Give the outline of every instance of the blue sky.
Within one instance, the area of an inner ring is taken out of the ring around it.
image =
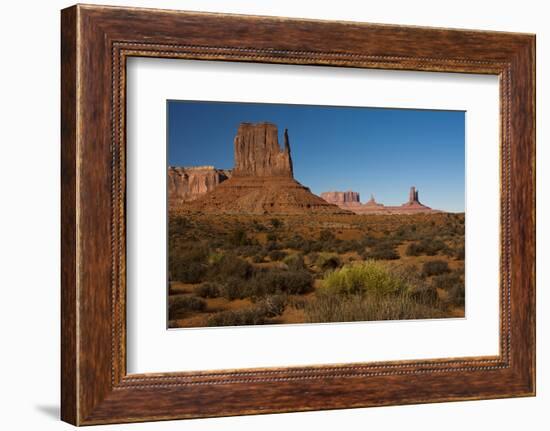
[[[302,105],[177,101],[167,102],[168,128],[168,165],[176,166],[213,165],[218,168],[233,168],[233,140],[240,123],[270,121],[279,127],[279,141],[282,146],[282,134],[287,127],[291,148],[295,178],[318,195],[323,191],[352,190],[360,192],[363,203],[373,194],[378,202],[388,205],[402,204],[407,200],[409,187],[413,185],[418,188],[420,201],[433,208],[461,212],[465,209],[465,111],[451,111],[367,108]]]

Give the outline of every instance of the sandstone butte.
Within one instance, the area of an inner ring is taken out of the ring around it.
[[[234,140],[234,153],[235,165],[232,170],[220,170],[210,166],[199,168],[170,167],[168,171],[168,190],[170,211],[177,212],[225,213],[246,214],[297,214],[310,213],[333,214],[352,214],[349,210],[330,203],[314,194],[307,188],[294,179],[290,145],[287,130],[285,130],[283,148],[279,146],[277,125],[264,122],[255,124],[241,122]]]
[[[432,213],[442,212],[439,210],[435,210],[421,203],[420,204],[418,191],[413,185],[409,192],[409,200],[405,203],[399,206],[386,206],[375,201],[373,194],[367,203],[360,203],[360,196],[358,192],[350,191],[334,191],[321,193],[321,197],[328,202],[336,205],[343,209],[347,209],[357,214],[405,214]]]

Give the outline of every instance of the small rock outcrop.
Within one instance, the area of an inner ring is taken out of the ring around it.
[[[168,199],[172,202],[181,202],[192,201],[198,198],[202,195],[215,189],[218,185],[232,176],[231,170],[216,169],[212,166],[200,166],[198,167],[168,167],[168,181],[167,185],[168,193]]]
[[[344,192],[336,191],[329,192],[323,192],[320,196],[328,202],[333,204],[340,205],[351,205],[360,204],[360,196],[358,192],[352,191],[342,191]]]
[[[420,203],[418,190],[413,185],[409,191],[409,200],[405,203],[399,206],[387,206],[375,201],[373,194],[367,203],[360,203],[359,198],[359,193],[350,191],[342,192],[325,192],[321,194],[322,198],[341,207],[339,208],[350,210],[357,214],[405,214],[428,213],[440,212]]]

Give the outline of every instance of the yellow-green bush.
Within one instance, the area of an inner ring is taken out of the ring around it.
[[[405,290],[407,286],[403,279],[393,274],[381,263],[370,260],[368,261],[347,265],[335,271],[326,274],[323,281],[323,289],[326,293],[345,294],[379,294],[384,295],[398,293]]]

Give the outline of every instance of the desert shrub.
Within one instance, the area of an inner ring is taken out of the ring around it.
[[[237,299],[241,299],[246,297],[249,293],[248,283],[244,279],[237,277],[227,277],[224,281],[220,283],[220,296],[221,296],[231,301]]]
[[[313,279],[310,273],[305,270],[295,271],[270,268],[256,271],[253,277],[247,282],[247,296],[252,297],[264,297],[267,295],[279,293],[296,294],[303,294],[312,290],[312,285]]]
[[[206,271],[206,265],[202,263],[195,262],[191,262],[177,261],[177,260],[170,265],[170,275],[172,279],[184,282],[191,283],[195,283],[200,282]]]
[[[235,277],[244,279],[250,276],[252,272],[252,266],[245,260],[231,253],[223,254],[223,255],[212,264],[209,266],[209,278],[212,280],[220,280],[222,281],[228,277]]]
[[[335,250],[339,253],[345,253],[353,251],[360,252],[364,249],[362,245],[359,241],[355,240],[340,240],[336,242],[335,246]]]
[[[271,232],[267,234],[267,240],[271,242],[275,242],[279,239],[278,238],[276,234]]]
[[[169,297],[169,317],[172,319],[176,318],[180,318],[184,316],[189,312],[198,311],[205,311],[207,304],[203,299],[193,296],[183,296]]]
[[[440,260],[435,260],[433,261],[429,261],[424,263],[422,271],[423,275],[427,277],[446,273],[450,271],[449,267],[447,262]]]
[[[269,252],[273,250],[279,250],[283,247],[280,244],[274,241],[270,241],[265,244],[264,249],[267,252]]]
[[[314,265],[319,255],[319,253],[315,252],[308,252],[310,253],[305,253],[305,262],[309,265]]]
[[[319,236],[319,240],[323,242],[327,242],[334,241],[336,238],[333,232],[327,229],[324,229],[320,231]]]
[[[283,261],[287,266],[289,270],[296,271],[303,270],[305,269],[305,265],[304,258],[302,254],[294,253],[284,257]]]
[[[208,248],[203,246],[192,243],[183,243],[176,246],[172,246],[169,253],[169,270],[171,279],[189,283],[196,283],[200,281],[206,272],[208,264],[207,260],[209,255]]]
[[[237,255],[247,257],[251,257],[261,252],[263,249],[260,245],[254,244],[249,244],[251,245],[247,245],[233,248],[233,252]]]
[[[327,273],[323,280],[323,291],[340,294],[380,294],[382,295],[398,293],[406,288],[406,284],[401,278],[390,273],[385,266],[375,261],[369,260],[369,261],[347,265],[335,271]]]
[[[279,250],[273,250],[268,254],[269,258],[273,261],[279,261],[284,259],[287,255],[287,253],[283,251]]]
[[[447,301],[452,304],[459,306],[464,306],[465,300],[465,287],[464,283],[459,283],[461,284],[455,284],[448,292]]]
[[[365,235],[360,241],[360,243],[362,246],[363,247],[372,247],[376,245],[378,241],[377,240],[376,238],[369,235]]]
[[[363,253],[362,254],[363,259],[387,260],[394,260],[399,259],[399,255],[396,250],[394,244],[387,242],[383,242],[376,245]]]
[[[195,290],[196,295],[203,298],[215,298],[221,296],[223,286],[219,283],[215,282],[205,282],[198,286]]]
[[[175,235],[181,235],[187,233],[187,230],[192,227],[192,223],[188,218],[184,217],[173,217],[175,218],[170,218],[169,223],[169,237],[173,237]]]
[[[288,305],[298,310],[301,310],[305,308],[307,303],[309,301],[305,299],[300,297],[289,297],[288,301]]]
[[[257,307],[252,307],[240,310],[231,310],[218,312],[210,316],[206,322],[206,326],[231,326],[254,325],[259,325],[267,323],[267,317],[266,312],[264,309]]]
[[[415,256],[424,255],[433,256],[437,254],[438,252],[446,250],[447,248],[446,244],[442,241],[437,239],[430,240],[428,239],[424,239],[419,242],[416,242],[409,244],[406,250],[406,254],[410,256]]]
[[[252,256],[252,261],[255,263],[261,263],[265,262],[265,259],[267,255],[268,254],[263,251],[260,252],[256,254],[257,255]]]
[[[253,220],[252,223],[252,228],[257,232],[262,232],[266,230],[266,227],[261,223],[257,220]]]
[[[409,289],[408,293],[411,299],[412,299],[419,303],[431,306],[437,306],[439,303],[439,297],[436,289],[433,285],[427,284],[422,285],[413,287]]]
[[[308,241],[304,240],[304,238],[299,235],[295,235],[295,236],[286,240],[284,244],[284,248],[299,250],[305,251],[303,250],[308,247],[309,247],[309,245]]]
[[[271,224],[273,228],[277,229],[283,226],[283,221],[277,218],[272,218],[270,221]]]
[[[432,283],[435,288],[447,289],[451,289],[458,284],[463,284],[460,274],[457,272],[453,272],[449,273],[446,273],[434,276],[432,280]]]
[[[232,245],[237,246],[243,246],[248,245],[250,244],[250,240],[247,235],[246,231],[242,228],[238,228],[229,234],[229,241]]]
[[[395,295],[384,296],[378,295],[370,295],[366,296],[357,294],[349,295],[319,294],[312,300],[306,303],[304,309],[305,321],[311,323],[366,321],[415,319],[437,317],[441,317],[441,311],[420,302],[405,292]]]
[[[214,251],[216,252],[211,252],[208,256],[208,264],[213,265],[218,263],[223,258],[225,254],[222,252],[218,252]]]
[[[275,295],[270,295],[266,297],[255,305],[264,311],[266,317],[275,317],[281,315],[284,311],[286,307],[288,300],[286,295],[280,294]]]
[[[341,260],[338,255],[333,253],[322,252],[316,255],[315,264],[318,268],[324,271],[328,270],[332,270],[336,269],[341,266]]]
[[[324,243],[319,241],[311,240],[309,241],[308,241],[306,246],[303,248],[304,253],[316,252],[320,252],[327,249],[327,248],[331,248],[326,246],[328,245]]]

